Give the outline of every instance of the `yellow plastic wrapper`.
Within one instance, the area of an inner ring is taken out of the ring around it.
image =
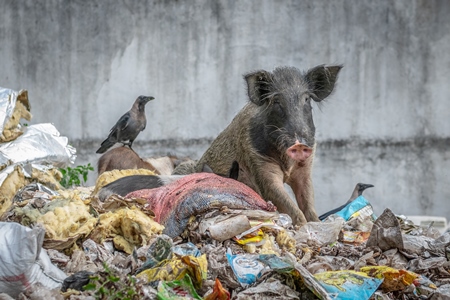
[[[137,175],[155,175],[155,173],[154,172],[147,169],[129,169],[125,170],[116,170],[108,171],[103,173],[97,178],[94,190],[92,193],[93,196],[97,194],[100,189],[104,186],[116,180],[126,176]]]
[[[140,247],[147,244],[154,235],[162,233],[164,227],[155,221],[137,208],[135,207],[130,208],[122,208],[115,211],[102,214],[99,218],[99,224],[93,231],[89,237],[98,243],[102,243],[107,238],[112,238],[115,243],[115,246],[127,253],[131,254],[134,247]],[[116,237],[118,236],[123,238]]]
[[[257,243],[261,242],[264,238],[264,232],[260,229],[247,235],[241,238],[239,238],[235,237],[234,239],[237,243],[241,245],[245,245],[251,243]]]
[[[160,262],[156,267],[149,269],[143,271],[136,276],[136,277],[144,280],[148,283],[154,281],[168,281],[179,280],[184,277],[187,271],[186,265],[179,259],[174,259],[172,260],[165,260]]]
[[[201,288],[202,282],[207,279],[207,263],[206,254],[204,254],[199,257],[189,256],[184,256],[181,258],[182,262],[188,266],[189,266],[188,270],[193,280],[193,283],[196,288]]]
[[[198,289],[201,288],[203,280],[205,280],[207,275],[207,264],[206,253],[198,257],[190,256],[183,256],[180,258],[176,257],[170,260],[161,261],[156,267],[142,271],[135,277],[145,280],[146,282],[159,281],[166,281],[181,280],[187,273],[192,278],[194,286]]]
[[[400,270],[396,269],[386,266],[368,266],[360,268],[360,271],[365,273],[372,277],[378,278],[380,279],[385,278],[381,286],[381,287],[384,292],[389,292],[402,290],[413,283],[413,281],[420,276],[416,273],[405,270]]]

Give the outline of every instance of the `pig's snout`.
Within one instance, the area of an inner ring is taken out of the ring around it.
[[[313,151],[312,148],[300,143],[297,141],[295,144],[287,149],[287,155],[294,160],[298,162],[304,161],[305,160],[310,157]]]

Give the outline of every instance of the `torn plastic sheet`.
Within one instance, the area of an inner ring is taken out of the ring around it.
[[[390,209],[386,208],[379,218],[375,221],[370,235],[367,241],[366,245],[370,247],[371,246],[377,246],[383,251],[385,251],[393,248],[397,248],[402,251],[404,248],[402,236],[399,222],[394,213]]]

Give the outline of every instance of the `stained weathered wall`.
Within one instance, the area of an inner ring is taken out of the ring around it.
[[[0,11],[0,60],[1,64],[0,87],[28,89],[34,117],[32,123],[52,122],[78,149],[78,164],[97,163],[96,149],[120,115],[129,109],[134,99],[141,94],[154,96],[156,100],[147,105],[148,127],[136,140],[136,149],[142,156],[173,154],[198,158],[211,140],[225,127],[247,99],[242,74],[257,69],[271,69],[280,65],[292,65],[304,69],[320,64],[344,64],[336,92],[315,114],[318,146],[314,177],[318,212],[323,212],[345,201],[357,182],[373,183],[376,187],[367,191],[367,198],[372,201],[378,214],[388,206],[397,213],[442,215],[450,218],[450,190],[448,186],[450,174],[450,54],[450,1],[419,1],[280,1],[259,0],[247,1],[155,1],[65,1],[33,0],[25,1],[5,0]]]

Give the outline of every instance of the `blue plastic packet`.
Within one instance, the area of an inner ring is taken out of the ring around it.
[[[241,284],[244,287],[257,281],[265,271],[269,269],[265,264],[258,260],[258,255],[250,254],[240,254],[234,255],[230,252],[227,252],[226,254],[229,263],[232,269],[238,280]]]
[[[343,209],[333,214],[341,217],[346,221],[355,218],[359,216],[369,216],[371,217],[373,221],[377,218],[374,213],[372,205],[362,196],[362,195],[357,198],[351,202],[346,205]]]

